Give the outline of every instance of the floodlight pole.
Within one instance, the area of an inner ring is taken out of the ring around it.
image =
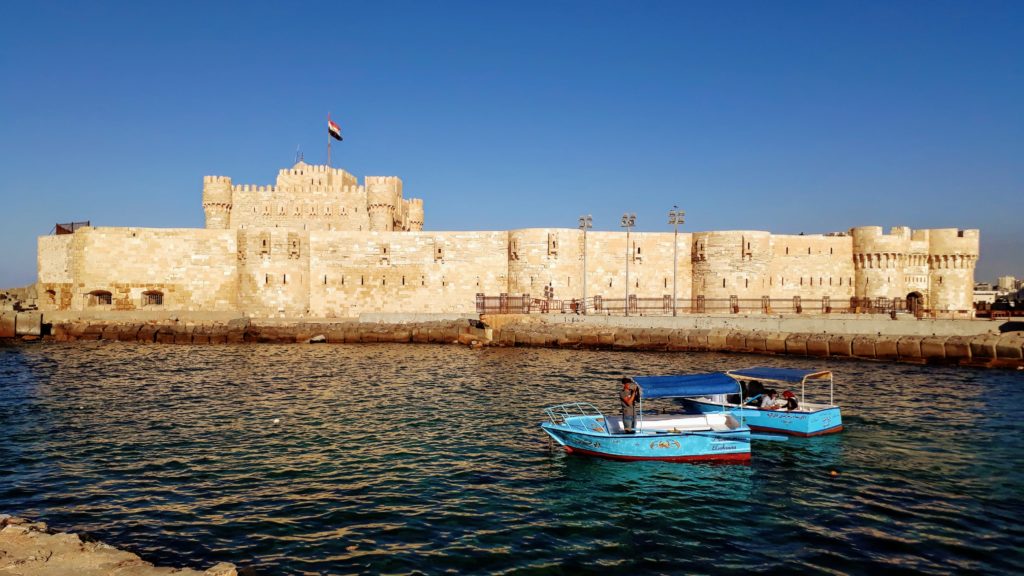
[[[675,204],[669,212],[669,224],[674,225],[674,240],[673,263],[673,281],[672,304],[672,310],[673,316],[677,316],[677,283],[678,249],[678,226],[685,223],[685,211],[679,210]]]
[[[622,217],[620,226],[626,228],[626,253],[625,274],[626,278],[625,287],[625,316],[629,316],[628,300],[629,296],[629,262],[631,258],[630,233],[630,229],[635,225],[636,217],[636,213],[624,213]]]
[[[588,229],[592,228],[592,215],[579,216],[579,227],[583,232],[583,249],[582,300],[583,314],[586,315],[587,305],[587,233]]]

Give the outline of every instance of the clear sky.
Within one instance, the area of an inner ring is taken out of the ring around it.
[[[102,226],[202,227],[201,176],[228,175],[237,183],[272,184],[278,169],[293,164],[297,145],[310,163],[325,163],[326,112],[341,124],[346,140],[334,147],[334,164],[358,175],[400,175],[407,196],[424,198],[427,230],[575,227],[579,214],[593,213],[595,229],[616,230],[623,211],[636,212],[640,231],[668,231],[666,212],[675,204],[687,211],[686,230],[759,229],[782,233],[843,231],[858,225],[981,228],[980,281],[1009,273],[1024,278],[1024,6],[1021,1],[682,2],[540,2],[80,2],[9,2],[4,5],[0,34],[0,288],[27,284],[35,280],[36,239],[59,222],[85,219]]]

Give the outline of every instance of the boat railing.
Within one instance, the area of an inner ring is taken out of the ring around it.
[[[587,424],[593,423],[606,429],[603,413],[594,405],[586,402],[572,402],[548,407],[543,410],[552,424],[585,432],[593,430]]]

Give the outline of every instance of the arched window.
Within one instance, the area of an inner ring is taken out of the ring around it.
[[[163,303],[163,297],[164,295],[161,291],[155,290],[144,291],[142,297],[142,302],[143,306],[161,306]]]
[[[47,302],[52,305],[57,303],[56,302],[56,293],[55,291],[51,289],[52,290],[46,290]]]
[[[88,294],[88,306],[108,306],[112,304],[112,296],[111,292],[102,290],[94,290]]]

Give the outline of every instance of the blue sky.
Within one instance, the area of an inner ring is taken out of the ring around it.
[[[860,225],[981,228],[980,281],[1003,273],[1024,277],[1024,4],[1017,2],[424,2],[124,3],[7,3],[0,35],[0,288],[26,284],[35,280],[35,239],[61,221],[84,220],[107,226],[202,227],[201,180],[205,174],[229,175],[237,183],[270,184],[301,144],[307,162],[325,162],[325,113],[340,122],[347,140],[334,148],[334,164],[358,175],[402,176],[407,196],[424,198],[427,230],[575,226],[579,214],[593,213],[595,229],[616,230],[623,211],[636,212],[639,231],[668,230],[666,213],[675,203],[687,211],[687,230],[760,229],[783,233],[839,231]]]

